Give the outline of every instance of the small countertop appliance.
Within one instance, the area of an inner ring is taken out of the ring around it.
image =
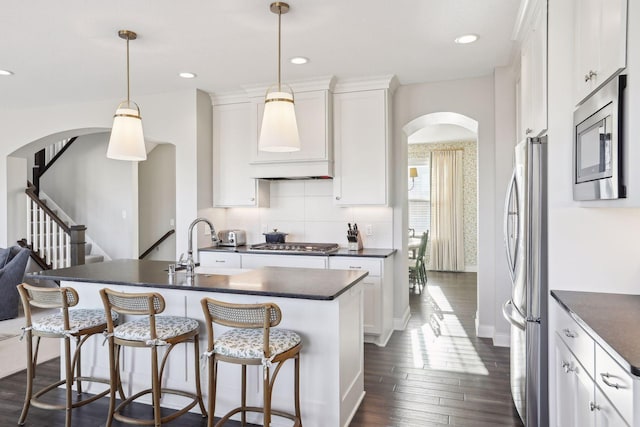
[[[233,247],[242,246],[246,244],[246,233],[244,230],[234,229],[230,229],[228,230],[220,230],[218,233],[219,242],[218,246]]]

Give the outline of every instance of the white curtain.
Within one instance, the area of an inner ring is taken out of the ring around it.
[[[464,271],[463,209],[463,171],[462,150],[441,150],[431,152],[431,228],[430,261],[432,269],[443,271]]]

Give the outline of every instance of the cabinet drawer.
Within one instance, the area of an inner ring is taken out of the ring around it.
[[[633,418],[633,381],[631,375],[623,368],[606,352],[599,346],[599,345],[595,345],[595,378],[596,383],[612,404],[620,413],[628,424]]]
[[[241,267],[241,258],[240,254],[236,253],[226,252],[204,251],[199,251],[199,257],[200,265],[208,267],[239,268]]]
[[[595,365],[594,358],[594,350],[595,344],[591,337],[586,333],[566,311],[557,304],[554,304],[556,312],[556,323],[554,326],[554,330],[584,367],[588,374],[593,378]]]
[[[284,255],[244,254],[242,257],[242,268],[248,269],[255,268],[265,267],[269,266],[276,267],[314,268],[326,268],[326,261],[327,257],[321,256],[293,255]]]
[[[381,261],[378,259],[371,259],[351,257],[330,257],[330,269],[343,269],[347,270],[351,269],[368,271],[370,276],[381,276],[382,272]]]

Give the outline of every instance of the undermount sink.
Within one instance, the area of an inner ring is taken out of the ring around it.
[[[235,275],[251,271],[250,269],[234,268],[223,268],[215,267],[199,266],[195,268],[195,274],[218,275]]]

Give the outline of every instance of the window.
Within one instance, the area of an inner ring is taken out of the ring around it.
[[[430,169],[429,164],[424,164],[420,165],[412,165],[409,167],[416,167],[418,172],[418,177],[414,179],[413,188],[408,193],[409,227],[415,230],[415,237],[419,236],[426,231],[430,229],[430,214],[431,210],[430,199]],[[411,178],[409,178],[409,186],[411,189]],[[407,170],[407,178],[409,175],[409,170]]]

